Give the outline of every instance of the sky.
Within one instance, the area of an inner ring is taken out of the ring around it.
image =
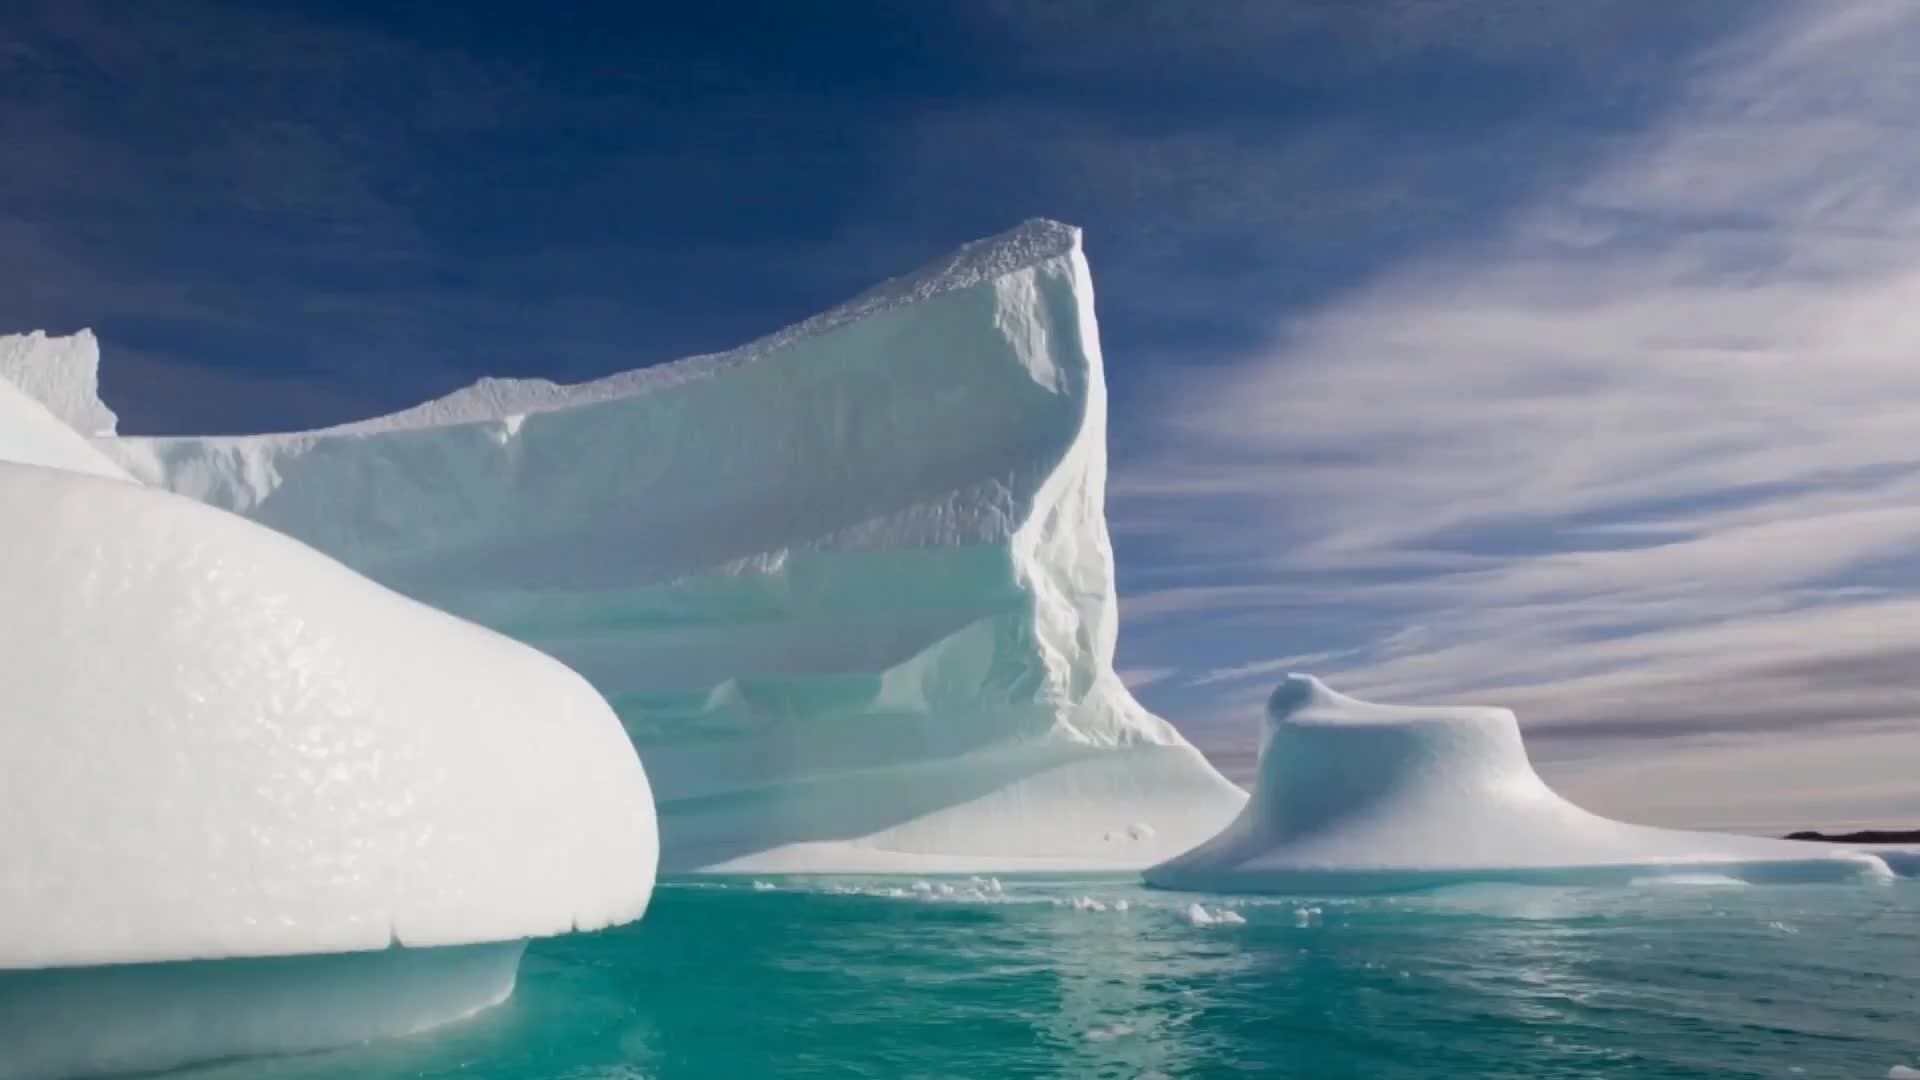
[[[1135,691],[1237,777],[1250,771],[1262,700],[1283,673],[1308,669],[1363,697],[1512,705],[1548,778],[1595,809],[1639,820],[1763,829],[1810,824],[1920,823],[1920,380],[1920,9],[1902,0],[1539,3],[1532,0],[1271,0],[1183,5],[1107,0],[608,5],[0,1],[0,331],[94,329],[103,341],[103,392],[129,433],[241,432],[318,426],[400,408],[493,373],[574,381],[746,342],[977,238],[1041,215],[1084,226],[1114,404],[1109,508],[1124,602],[1120,665]]]

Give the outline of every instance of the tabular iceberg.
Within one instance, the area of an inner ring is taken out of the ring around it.
[[[1106,397],[1089,276],[1077,228],[1035,221],[742,349],[564,387],[541,381],[491,380],[397,414],[320,431],[247,437],[107,438],[97,444],[139,478],[231,510],[299,538],[397,590],[535,645],[580,671],[611,701],[647,761],[660,805],[664,867],[672,870],[909,871],[1142,867],[1194,845],[1230,820],[1245,798],[1167,724],[1138,706],[1112,671],[1118,612],[1104,515]]]
[[[1388,891],[1460,881],[1503,881],[1584,884],[1624,883],[1685,873],[1754,882],[1824,881],[1890,877],[1883,859],[1849,850],[1810,850],[1805,843],[1630,825],[1596,816],[1557,796],[1531,768],[1513,712],[1500,708],[1379,706],[1336,693],[1314,678],[1295,674],[1282,683],[1270,699],[1255,791],[1239,817],[1215,838],[1146,872],[1148,884],[1168,888],[1218,892]]]
[[[526,938],[629,921],[643,913],[653,887],[658,841],[647,777],[611,711],[583,678],[526,646],[393,593],[292,539],[231,514],[130,482],[41,406],[0,381],[0,788],[0,1079],[153,1069],[236,1054],[321,1047],[421,1029],[471,1013],[508,995]]]

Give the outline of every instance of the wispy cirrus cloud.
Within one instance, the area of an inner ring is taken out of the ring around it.
[[[1428,699],[1473,695],[1523,707],[1537,736],[1616,738],[1638,755],[1660,738],[1745,735],[1846,724],[1903,725],[1920,751],[1920,510],[1920,457],[1913,440],[1920,395],[1920,11],[1899,2],[1789,7],[1693,59],[1667,108],[1642,131],[1615,139],[1584,178],[1520,204],[1478,236],[1423,253],[1276,330],[1271,350],[1208,385],[1172,389],[1161,451],[1129,461],[1115,481],[1117,525],[1166,546],[1169,565],[1188,567],[1127,598],[1130,619],[1233,623],[1237,637],[1298,653],[1331,636],[1342,644],[1330,670],[1355,692]],[[1254,709],[1275,664],[1246,647],[1155,700],[1224,719]],[[1423,640],[1389,639],[1417,622]]]

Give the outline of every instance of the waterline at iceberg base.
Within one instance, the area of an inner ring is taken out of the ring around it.
[[[1671,883],[1605,888],[1458,886],[1398,897],[1209,897],[1140,888],[1136,875],[1002,876],[999,894],[959,877],[857,879],[742,875],[663,882],[644,921],[614,930],[531,942],[512,998],[469,1019],[419,1035],[328,1052],[184,1070],[166,1080],[707,1080],[736,1077],[1118,1077],[1411,1080],[1630,1077],[1634,1080],[1885,1078],[1894,1065],[1920,1067],[1912,1003],[1920,998],[1920,884],[1747,886]],[[1192,905],[1240,919],[1195,923]]]

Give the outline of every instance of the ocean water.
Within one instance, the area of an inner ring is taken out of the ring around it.
[[[1154,892],[1120,879],[1058,878],[906,881],[731,880],[664,883],[645,921],[616,931],[538,942],[529,949],[513,999],[466,1022],[406,1040],[294,1058],[231,1063],[173,1074],[198,1080],[380,1080],[403,1077],[586,1080],[697,1077],[1241,1077],[1364,1078],[1745,1077],[1884,1078],[1897,1066],[1920,1067],[1920,884],[1744,887],[1702,879],[1606,890],[1470,886],[1399,897],[1241,900]]]

